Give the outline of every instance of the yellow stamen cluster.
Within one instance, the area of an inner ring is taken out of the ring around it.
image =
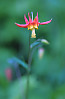
[[[32,30],[33,28],[38,29],[38,28],[37,24],[33,25],[28,26],[28,31],[29,29]]]
[[[28,31],[30,29],[32,31],[31,38],[36,38],[35,29],[39,29],[38,28],[37,24],[33,25],[28,26]]]

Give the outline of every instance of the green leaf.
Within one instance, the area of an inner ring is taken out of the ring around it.
[[[14,60],[22,66],[27,69],[28,69],[28,65],[26,63],[19,59],[15,57]]]
[[[28,65],[26,63],[19,59],[15,57],[13,58],[10,60],[9,59],[9,63],[14,63],[15,62],[19,64],[26,69],[28,69]]]
[[[29,46],[31,47],[29,48],[32,48],[40,44],[40,45],[43,44],[49,44],[49,42],[45,39],[39,39],[37,40]]]
[[[34,48],[32,47],[36,46],[40,44],[40,42],[35,42],[31,44],[30,47],[30,48]]]

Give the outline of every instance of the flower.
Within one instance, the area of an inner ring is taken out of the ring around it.
[[[42,58],[44,54],[44,48],[39,48],[38,52],[39,58],[39,59],[43,59]]]
[[[19,27],[24,28],[28,28],[29,31],[29,28],[32,32],[31,38],[36,38],[35,29],[38,29],[39,24],[42,25],[44,25],[49,23],[53,20],[52,19],[48,21],[40,23],[38,20],[38,13],[37,11],[37,15],[33,21],[33,11],[32,13],[32,20],[29,14],[28,12],[29,22],[28,19],[27,20],[26,15],[24,15],[24,17],[26,24],[22,24],[14,23]]]
[[[8,81],[9,79],[9,82],[12,78],[12,72],[11,68],[7,68],[5,71],[6,77]]]

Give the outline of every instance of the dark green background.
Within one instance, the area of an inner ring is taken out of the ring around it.
[[[31,12],[31,10],[34,14],[34,18],[36,15],[38,11],[39,15],[39,21],[41,22],[50,20],[51,18],[53,19],[51,23],[47,25],[43,26],[39,26],[39,29],[37,30],[36,31],[37,38],[33,40],[32,38],[31,41],[31,42],[35,41],[35,40],[40,38],[47,39],[50,43],[51,44],[47,46],[43,46],[43,47],[45,50],[44,57],[40,60],[38,56],[38,48],[33,56],[33,57],[31,69],[30,82],[30,86],[29,99],[65,99],[65,0],[24,0],[0,0],[0,99],[23,99],[24,94],[23,93],[23,89],[25,93],[26,81],[26,70],[20,66],[19,66],[22,78],[21,79],[19,82],[16,76],[16,72],[13,65],[12,65],[8,63],[8,59],[9,59],[15,56],[21,59],[27,63],[28,57],[28,47],[29,47],[28,43],[29,39],[28,40],[29,35],[29,31],[27,29],[18,27],[14,24],[15,22],[20,23],[25,23],[24,20],[24,15],[25,13],[28,19],[28,12],[32,13]],[[12,80],[9,82],[6,77],[5,71],[7,68],[11,68],[12,72]],[[22,85],[21,83],[22,80]]]

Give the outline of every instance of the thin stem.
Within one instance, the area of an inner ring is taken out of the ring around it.
[[[30,66],[31,64],[33,55],[37,48],[39,48],[41,46],[41,42],[39,45],[35,46],[35,49],[34,47],[30,55]]]
[[[29,33],[29,47],[28,60],[28,64],[27,77],[27,82],[26,95],[26,99],[28,99],[29,91],[29,81],[30,71],[29,73],[30,67],[30,30]]]

